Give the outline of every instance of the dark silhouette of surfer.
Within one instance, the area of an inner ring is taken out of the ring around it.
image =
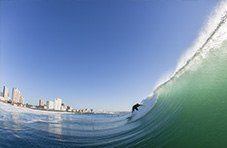
[[[138,104],[136,104],[132,107],[132,111],[133,113],[136,109],[138,112],[138,107],[143,105],[136,103]]]

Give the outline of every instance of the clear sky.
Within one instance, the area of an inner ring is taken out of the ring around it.
[[[0,86],[6,85],[10,88],[17,87],[21,90],[25,98],[26,102],[37,104],[39,98],[46,98],[53,99],[60,96],[66,104],[79,108],[90,107],[88,108],[111,110],[130,110],[133,104],[140,101],[150,94],[155,84],[162,75],[174,68],[179,58],[192,43],[196,38],[200,30],[211,11],[218,1],[196,0],[172,1],[138,0],[26,0],[0,0],[0,37],[1,41],[0,50]]]

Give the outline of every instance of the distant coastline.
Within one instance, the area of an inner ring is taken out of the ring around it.
[[[37,114],[35,113],[42,114],[64,114],[79,115],[94,115],[92,114],[97,115],[107,115],[122,114],[126,114],[131,112],[128,111],[124,111],[114,112],[108,111],[110,112],[105,111],[107,112],[102,111],[104,112],[100,112],[86,113],[78,113],[72,112],[60,111],[50,110],[34,109],[25,107],[17,106],[7,103],[1,100],[0,101],[0,105],[6,106],[10,106],[13,108],[11,109],[15,108],[20,110],[21,111],[29,113],[33,113]],[[9,110],[12,111],[13,111],[13,110]]]
[[[0,104],[6,106],[11,106],[12,107],[20,110],[23,111],[30,113],[41,113],[56,114],[76,114],[71,112],[56,111],[41,110],[37,109],[33,109],[25,107],[17,106],[15,106],[11,104],[4,102],[0,100]]]
[[[4,91],[0,92],[0,101],[4,103],[23,108],[27,108],[29,109],[42,111],[53,112],[67,112],[77,114],[94,114],[93,109],[83,108],[85,109],[76,109],[74,108],[70,105],[66,105],[61,98],[57,98],[53,101],[48,99],[46,99],[46,101],[43,99],[39,99],[38,105],[33,105],[28,103],[24,103],[24,97],[21,92],[19,88],[15,88],[15,86],[12,90],[12,95],[10,98],[10,90],[5,86],[3,86],[3,90]]]

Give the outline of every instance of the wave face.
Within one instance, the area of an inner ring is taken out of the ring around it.
[[[152,96],[143,101],[143,105],[138,112],[133,113],[108,115],[104,114],[88,115],[77,115],[53,113],[37,112],[24,109],[16,108],[12,106],[0,103],[0,147],[51,147],[136,147],[227,147],[227,55],[227,1],[219,3],[220,4],[211,16],[207,24],[191,49],[191,52],[180,63],[173,74],[156,88]]]
[[[186,147],[184,146],[192,147],[196,146],[201,147],[223,147],[227,146],[227,99],[227,41],[224,41],[220,47],[212,50],[207,56],[207,58],[200,62],[200,64],[195,67],[196,69],[185,71],[185,73],[179,77],[168,83],[157,91],[159,99],[156,105],[156,108],[163,108],[162,113],[158,112],[163,116],[162,120],[166,118],[167,122],[173,122],[171,127],[166,128],[171,131],[162,130],[164,135],[169,134],[168,140],[165,141],[167,146],[174,147]],[[158,139],[163,139],[161,135]]]

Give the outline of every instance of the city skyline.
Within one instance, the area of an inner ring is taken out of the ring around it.
[[[24,102],[24,97],[22,93],[19,88],[13,87],[12,90],[12,95],[10,95],[10,90],[7,86],[3,86],[3,90],[1,91],[0,92],[0,102],[1,102],[15,106],[37,110],[48,111],[57,112],[55,111],[66,112],[84,114],[92,114],[94,110],[92,109],[85,108],[81,109],[75,108],[68,104],[68,105],[64,103],[62,99],[57,97],[57,98],[54,99],[54,101],[50,99],[44,98],[46,99],[40,98],[38,99],[38,103],[36,104],[31,104],[28,102]]]
[[[11,101],[13,103],[28,104],[26,103],[30,104],[30,102],[28,101],[24,102],[24,98],[23,94],[20,90],[19,88],[15,87],[14,87],[11,89],[8,87],[4,85],[5,86],[1,86],[0,88],[4,88],[0,90],[1,95],[0,96],[2,96],[3,97],[5,101]],[[41,106],[39,105],[43,106],[40,104],[46,104],[46,102],[51,101],[50,99],[46,98],[38,98],[37,101],[39,103],[33,105]],[[62,100],[58,97],[54,99],[58,100],[60,100],[58,99]],[[55,107],[58,108],[54,110],[60,110],[59,108],[61,107]],[[10,90],[12,90],[12,93],[10,93]],[[60,104],[62,104],[62,101],[60,101]],[[45,102],[40,102],[40,101],[44,101]],[[27,100],[29,100],[28,97]]]
[[[218,2],[212,1],[200,1],[193,3],[189,1],[179,2],[167,2],[164,4],[161,2],[147,1],[127,2],[113,1],[107,2],[103,1],[99,1],[87,3],[80,1],[59,2],[47,1],[43,3],[36,1],[23,3],[15,1],[5,4],[3,0],[1,4],[1,40],[0,85],[6,85],[12,88],[14,86],[20,88],[25,96],[25,101],[29,101],[33,104],[37,102],[38,98],[65,98],[65,102],[79,108],[93,108],[97,110],[123,111],[130,110],[132,105],[146,98],[152,91],[155,85],[162,75],[174,69],[178,59],[192,43],[210,12]]]
[[[0,86],[0,94],[1,92],[0,96],[3,97],[5,101],[11,101],[13,103],[27,104],[31,104],[33,103],[29,102],[30,99],[28,97],[25,102],[24,100],[26,97],[23,96],[23,94],[18,87],[12,87],[11,89],[5,85],[4,86]],[[36,98],[37,102],[38,103],[33,104],[33,105],[41,106],[39,105],[43,103],[46,104],[48,102],[55,102],[53,101],[49,98],[42,97],[40,98]],[[55,107],[54,105],[53,109],[58,110],[60,110],[59,107],[60,109],[59,104],[58,107]],[[59,100],[59,99],[61,100],[61,98],[59,97],[55,97],[55,100]],[[58,103],[60,104],[64,103],[61,101],[60,102],[62,103]],[[41,103],[40,101],[45,101]],[[10,91],[11,90],[13,91]],[[11,92],[13,93],[10,93]]]

